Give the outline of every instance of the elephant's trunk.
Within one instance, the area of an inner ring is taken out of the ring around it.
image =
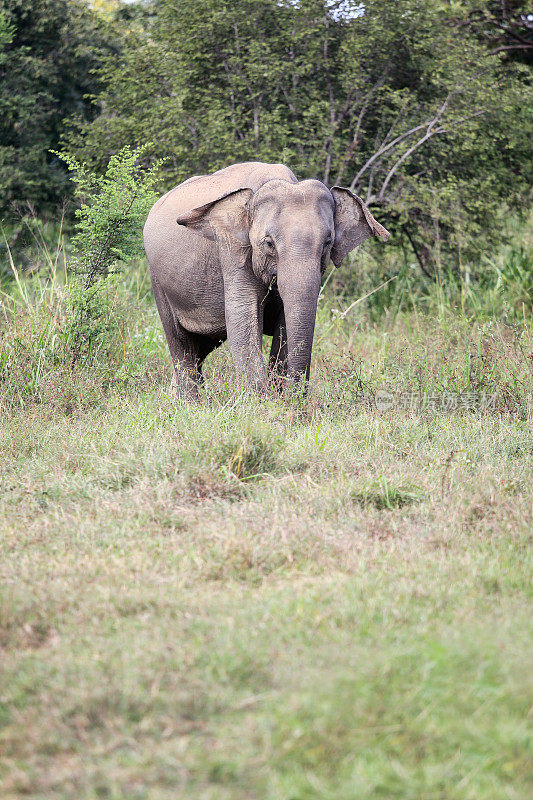
[[[297,380],[309,378],[310,366],[318,298],[320,287],[320,269],[314,265],[305,265],[298,269],[292,263],[290,271],[285,273],[281,265],[278,274],[278,287],[283,303],[286,327],[287,345],[287,373],[289,377]]]

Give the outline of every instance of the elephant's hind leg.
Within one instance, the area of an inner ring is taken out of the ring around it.
[[[198,353],[197,367],[199,375],[199,379],[203,384],[202,366],[207,356],[214,350],[222,344],[225,339],[224,335],[217,336],[213,337],[199,334],[195,334],[194,336],[197,343]]]
[[[152,281],[154,295],[171,356],[173,367],[173,374],[171,382],[171,389],[184,398],[193,399],[198,398],[198,385],[201,381],[200,363],[203,359],[202,347],[196,336],[183,328],[176,317],[164,292],[155,281]]]

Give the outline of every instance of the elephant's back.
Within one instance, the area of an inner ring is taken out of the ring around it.
[[[297,182],[296,178],[289,168],[281,164],[268,164],[261,162],[244,162],[246,163],[232,165],[211,174],[192,177],[168,192],[155,203],[149,214],[147,223],[152,220],[161,223],[176,224],[177,217],[183,215],[196,208],[214,202],[229,193],[244,188],[249,188],[255,191],[268,180],[281,179],[291,182]]]
[[[248,187],[254,191],[269,180],[276,179],[298,182],[290,168],[280,164],[267,164],[260,162],[247,162],[230,166],[212,174],[192,177],[168,192],[156,202],[149,213],[143,232],[145,249],[152,276],[165,285],[180,279],[187,283],[192,280],[199,269],[204,274],[219,272],[217,268],[217,245],[187,228],[177,224],[177,218],[193,209],[213,202],[233,191]]]

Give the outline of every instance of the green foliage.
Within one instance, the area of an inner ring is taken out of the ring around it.
[[[310,177],[351,187],[371,204],[393,233],[392,245],[412,248],[422,269],[433,277],[444,263],[458,265],[466,260],[473,262],[503,238],[509,207],[520,210],[527,208],[532,132],[530,72],[520,63],[510,63],[504,53],[492,54],[482,30],[473,23],[471,2],[369,0],[364,6],[302,0],[298,3],[269,0],[205,0],[158,0],[145,22],[145,30],[131,26],[120,59],[108,58],[99,74],[106,87],[96,101],[101,112],[92,122],[80,124],[70,135],[77,152],[100,168],[108,155],[126,143],[153,140],[159,155],[172,154],[165,171],[168,188],[192,174],[205,173],[236,161],[254,159],[287,162],[301,178]]]
[[[5,63],[7,56],[7,47],[12,43],[14,34],[14,29],[13,25],[9,23],[6,13],[2,10],[0,13],[0,66]]]
[[[0,0],[0,214],[13,214],[13,205],[24,206],[31,204],[41,216],[59,204],[69,190],[68,179],[56,159],[50,157],[49,149],[58,145],[64,118],[73,115],[82,120],[89,120],[95,115],[89,96],[98,91],[100,83],[94,72],[101,62],[103,51],[110,46],[110,35],[97,15],[81,0]]]
[[[76,361],[82,354],[86,361],[94,363],[96,355],[106,358],[113,346],[115,337],[115,327],[116,321],[112,312],[112,299],[114,283],[111,275],[105,278],[99,278],[87,286],[75,280],[71,282],[69,294],[69,318],[64,335],[67,352],[71,354],[71,358]]]
[[[110,287],[109,277],[120,270],[120,265],[143,254],[141,233],[142,225],[157,196],[154,189],[163,160],[158,160],[148,167],[142,161],[153,145],[149,143],[132,150],[128,145],[111,158],[103,175],[98,175],[68,153],[57,153],[68,166],[75,186],[74,195],[82,203],[76,211],[77,221],[75,234],[72,240],[73,258],[70,269],[82,275],[81,282],[74,282],[71,296],[74,315],[69,337],[73,354],[77,358],[82,351],[90,355],[96,340],[104,340],[109,333],[108,310],[103,290]]]
[[[112,156],[103,175],[99,175],[68,153],[56,153],[68,166],[75,186],[74,195],[82,204],[76,211],[77,223],[72,242],[75,264],[84,274],[84,286],[87,290],[99,278],[108,276],[120,264],[143,254],[140,231],[149,210],[158,197],[154,190],[164,158],[157,160],[148,168],[142,161],[153,145],[148,143],[132,150],[127,144],[119,153]]]
[[[409,483],[402,482],[396,485],[387,480],[383,475],[357,489],[351,494],[352,499],[364,506],[370,505],[379,510],[399,508],[416,503],[421,502],[421,492],[420,487]]]
[[[151,372],[154,357],[159,365],[167,364],[163,337],[156,325],[156,313],[148,311],[145,300],[151,291],[146,270],[135,270],[125,275],[115,274],[98,281],[87,291],[76,277],[70,280],[63,270],[53,268],[62,256],[56,252],[49,267],[29,277],[21,275],[14,264],[15,280],[9,287],[9,293],[0,291],[0,414],[9,408],[28,407],[36,403],[51,404],[64,411],[79,404],[99,405],[110,386],[124,388]]]
[[[486,42],[491,51],[495,54],[502,54],[507,59],[533,65],[533,27],[531,23],[531,4],[528,0],[487,0],[481,3],[477,0],[469,0],[465,4],[469,11],[467,19],[468,25],[482,41]]]
[[[502,4],[489,0],[427,0],[350,2],[270,0],[155,0],[139,3],[0,0],[0,112],[0,187],[4,207],[32,202],[40,215],[70,190],[60,162],[48,154],[61,136],[75,156],[103,174],[112,155],[128,144],[133,148],[146,141],[155,141],[154,156],[169,157],[164,179],[166,189],[193,174],[205,173],[240,160],[255,159],[286,162],[301,176],[350,186],[365,199],[393,232],[391,246],[412,250],[420,270],[432,279],[449,267],[459,276],[464,264],[478,265],[506,234],[509,211],[521,213],[529,206],[533,129],[527,28],[522,0]],[[470,279],[483,280],[482,271],[471,265]],[[10,239],[23,244],[17,228]]]

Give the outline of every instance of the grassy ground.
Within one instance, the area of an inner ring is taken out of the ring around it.
[[[307,401],[260,400],[235,392],[226,350],[212,357],[201,403],[181,404],[168,397],[169,367],[152,304],[131,285],[118,304],[114,349],[90,369],[61,360],[61,291],[3,305],[0,458],[0,796],[9,797],[282,800],[388,798],[494,800],[531,797],[531,603],[531,537],[533,516],[532,343],[530,322],[466,316],[438,309],[384,314],[376,324],[355,309],[342,321],[327,302],[319,315],[312,390]],[[385,407],[375,408],[377,391],[387,391]]]

